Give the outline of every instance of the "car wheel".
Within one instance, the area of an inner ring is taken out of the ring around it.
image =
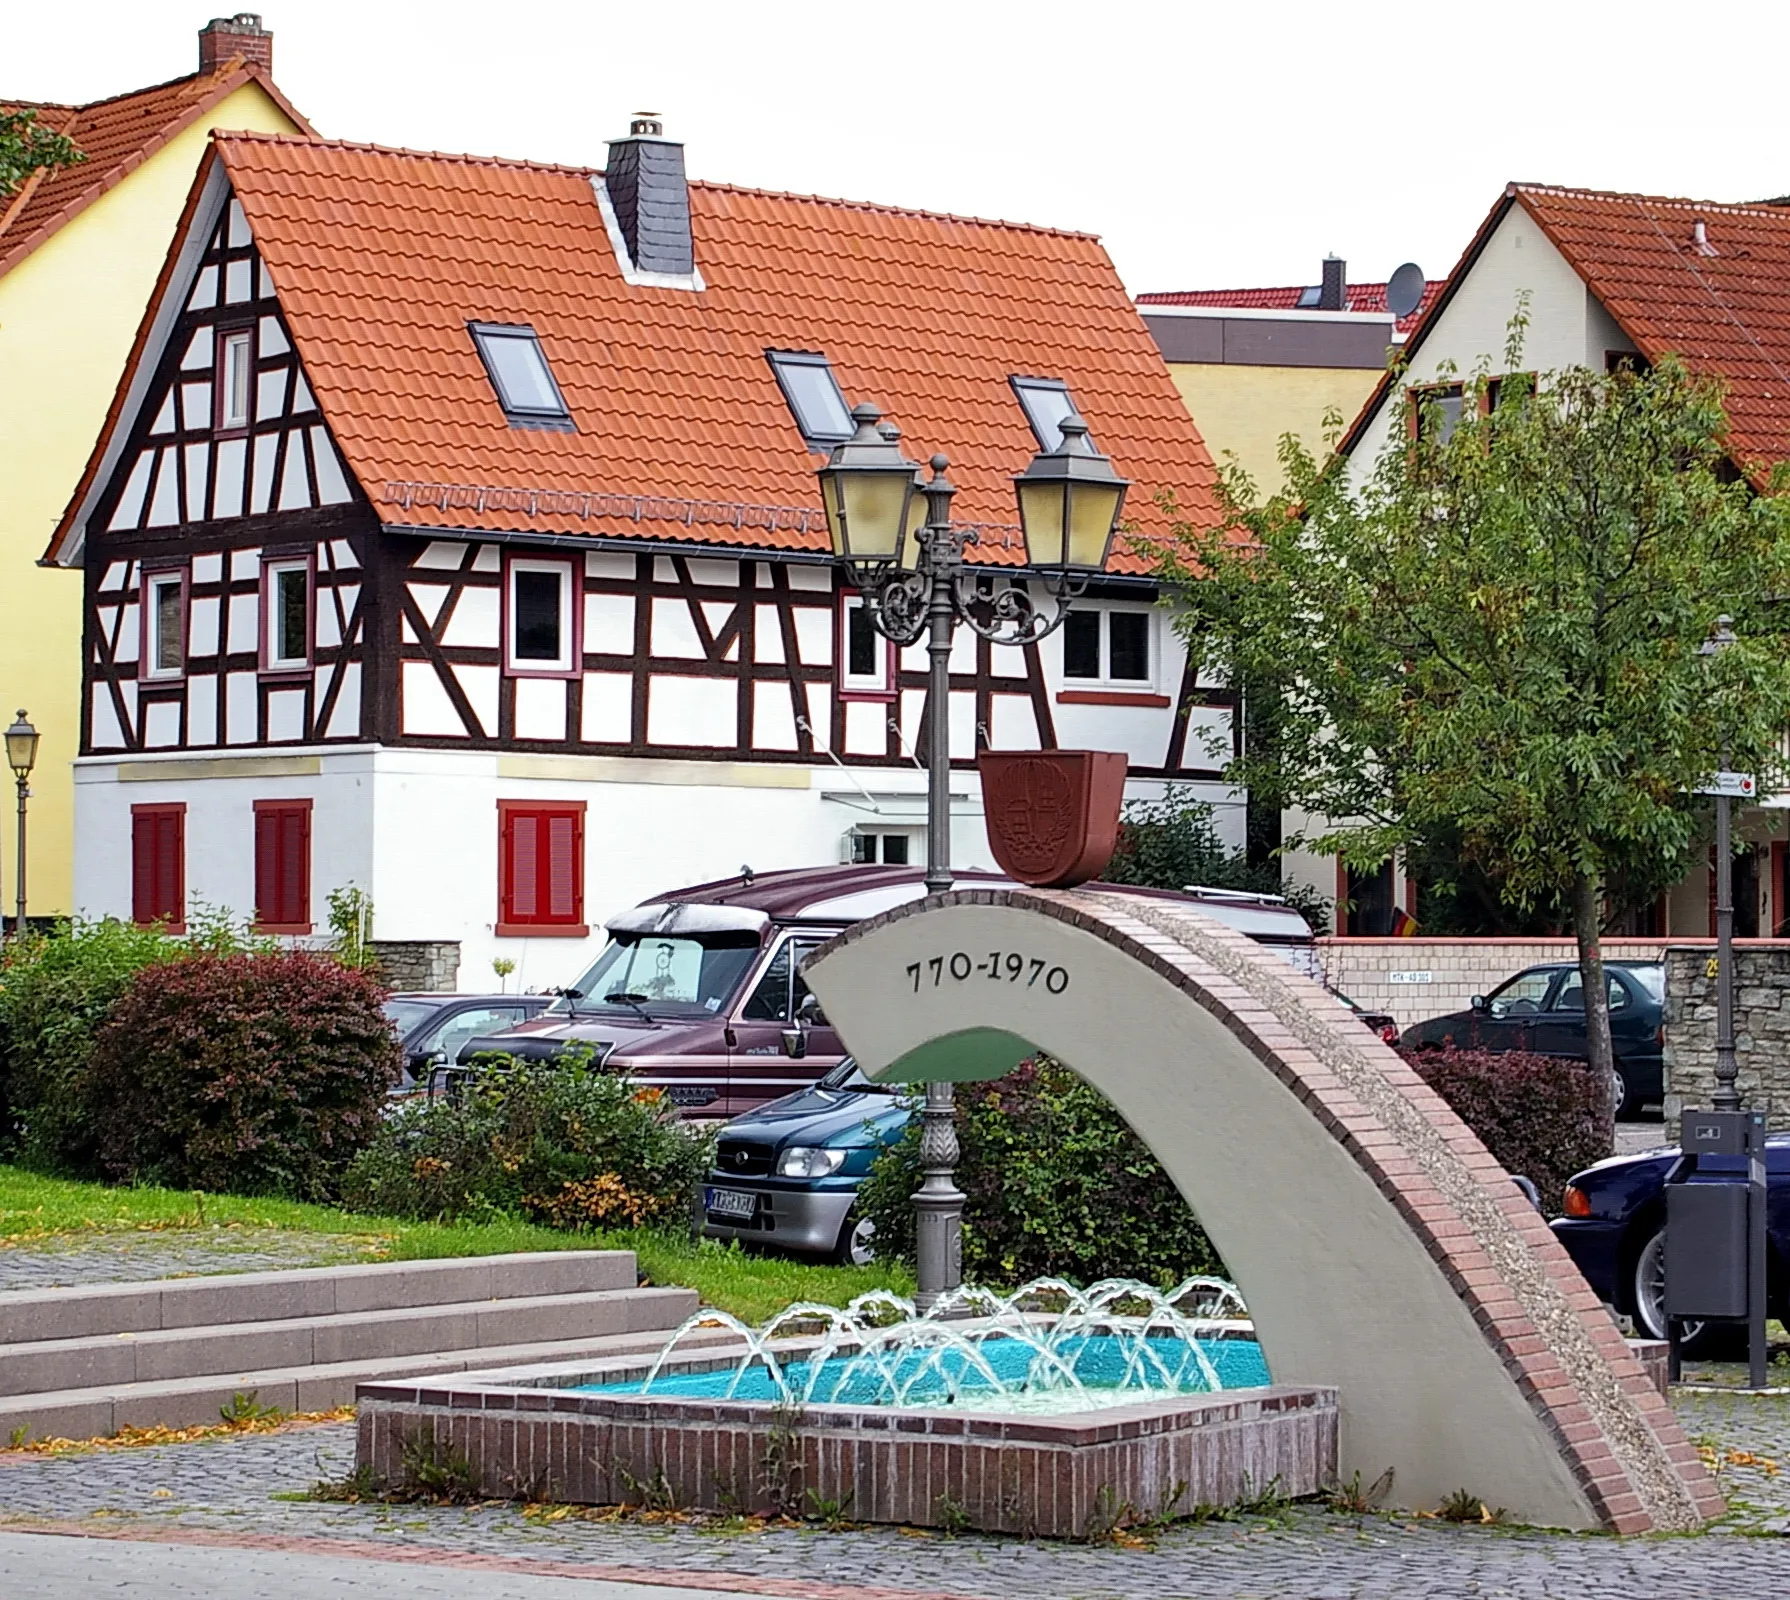
[[[1621,1068],[1617,1065],[1612,1072],[1613,1081],[1612,1092],[1615,1120],[1626,1120],[1638,1114],[1642,1102],[1632,1092]]]
[[[870,1219],[857,1216],[855,1212],[847,1216],[833,1254],[835,1262],[842,1265],[863,1266],[871,1264],[875,1259],[873,1240],[876,1225]]]
[[[1636,1259],[1633,1278],[1633,1302],[1638,1335],[1647,1339],[1666,1339],[1665,1292],[1665,1229],[1662,1225],[1651,1235]],[[1747,1331],[1741,1323],[1680,1321],[1680,1349],[1684,1356],[1708,1360],[1740,1359],[1744,1353]]]

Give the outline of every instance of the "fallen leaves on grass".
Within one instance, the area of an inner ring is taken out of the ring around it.
[[[352,1420],[356,1414],[354,1405],[345,1405],[327,1411],[247,1418],[237,1422],[196,1425],[179,1429],[162,1426],[120,1428],[114,1434],[81,1440],[53,1437],[30,1441],[11,1447],[16,1453],[52,1456],[78,1452],[189,1443],[253,1433],[271,1433],[291,1427]]]

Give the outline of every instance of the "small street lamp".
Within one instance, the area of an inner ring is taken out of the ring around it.
[[[1715,1110],[1739,1112],[1743,1104],[1737,1089],[1737,1061],[1734,1025],[1734,986],[1731,800],[1725,791],[1715,796],[1715,873],[1717,957],[1717,1025],[1715,1070],[1716,1088],[1711,1102]],[[1698,649],[1700,656],[1715,658],[1737,642],[1728,616],[1719,616],[1714,634]],[[1727,767],[1728,753],[1725,747],[1722,753],[1722,767]]]
[[[15,723],[5,732],[7,760],[15,775],[17,792],[16,922],[15,934],[22,938],[26,931],[27,903],[26,866],[27,860],[26,829],[29,775],[35,763],[40,734],[28,720],[24,709],[19,709]]]
[[[933,455],[929,480],[900,450],[899,433],[873,404],[853,408],[854,436],[835,447],[818,474],[833,553],[861,594],[875,630],[900,647],[928,638],[929,674],[925,716],[928,811],[926,889],[934,895],[950,889],[949,662],[959,622],[996,644],[1033,644],[1063,624],[1073,598],[1103,571],[1129,484],[1088,441],[1085,421],[1073,414],[1063,418],[1058,448],[1039,452],[1014,481],[1026,554],[1026,575],[966,562],[965,551],[979,541],[976,529],[951,525],[950,506],[956,490],[946,477],[947,456]],[[961,1194],[952,1177],[959,1154],[950,1082],[927,1085],[920,1154],[924,1180],[916,1196],[918,1307],[926,1310],[961,1280]],[[1043,607],[1027,585],[1039,582],[1049,603]]]

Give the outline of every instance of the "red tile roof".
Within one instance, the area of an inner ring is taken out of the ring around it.
[[[625,284],[586,170],[258,135],[220,135],[214,143],[269,268],[315,393],[347,461],[387,525],[656,537],[817,552],[827,548],[814,473],[821,460],[803,445],[764,354],[769,348],[825,352],[850,403],[873,399],[903,430],[909,455],[950,454],[960,520],[988,527],[982,558],[1018,562],[1011,479],[1038,448],[1007,380],[1022,374],[1064,379],[1100,445],[1135,484],[1126,511],[1145,534],[1166,528],[1153,493],[1170,488],[1191,517],[1216,520],[1215,469],[1155,347],[1098,240],[1089,235],[702,183],[690,185],[699,292]],[[472,320],[532,323],[567,400],[577,432],[527,431],[508,427],[466,329]],[[713,509],[718,501],[756,509],[734,520]],[[1114,570],[1146,571],[1138,556],[1115,556]],[[630,510],[601,497],[652,497]]]
[[[1674,353],[1693,371],[1720,379],[1726,388],[1730,455],[1759,483],[1772,463],[1790,456],[1790,208],[1761,202],[1738,204],[1589,191],[1530,184],[1511,184],[1490,212],[1434,303],[1445,306],[1512,205],[1522,205],[1636,347],[1652,362]],[[1379,384],[1341,443],[1346,452],[1356,444],[1390,388],[1390,375]],[[1422,326],[1406,344],[1413,355],[1429,330]],[[1703,222],[1708,252],[1698,247],[1695,224]]]
[[[1213,290],[1170,291],[1139,295],[1136,302],[1141,306],[1201,306],[1249,309],[1316,309],[1300,305],[1300,298],[1311,291],[1305,286]],[[1387,314],[1386,283],[1347,284],[1347,311],[1360,314]],[[1403,336],[1415,327],[1443,287],[1445,280],[1428,280],[1423,299],[1415,311],[1395,322],[1396,331]]]
[[[93,203],[172,139],[247,82],[256,82],[305,132],[309,124],[280,93],[263,68],[234,59],[215,72],[197,74],[77,107],[41,102],[0,101],[7,110],[35,109],[43,126],[70,137],[87,159],[70,167],[33,174],[15,195],[0,203],[0,274],[4,274],[87,206]]]

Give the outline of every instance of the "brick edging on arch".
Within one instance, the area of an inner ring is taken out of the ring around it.
[[[1175,901],[1103,891],[969,889],[901,906],[838,935],[834,946],[851,944],[889,923],[955,905],[1007,906],[1064,921],[1120,950],[1177,988],[1220,1021],[1316,1118],[1396,1210],[1468,1310],[1606,1527],[1624,1533],[1690,1529],[1725,1510],[1718,1489],[1668,1407],[1628,1349],[1622,1334],[1548,1227],[1471,1130],[1393,1050],[1362,1029],[1343,1030],[1309,1002],[1317,988],[1290,968],[1270,973],[1260,962],[1261,946],[1205,917],[1187,917]]]

